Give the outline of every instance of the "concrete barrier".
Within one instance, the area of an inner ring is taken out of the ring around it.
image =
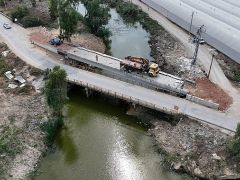
[[[208,101],[192,95],[187,94],[186,99],[192,102],[205,106],[213,109],[218,110],[219,106],[219,104]]]

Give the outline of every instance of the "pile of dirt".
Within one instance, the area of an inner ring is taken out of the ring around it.
[[[196,96],[203,99],[212,101],[215,103],[219,104],[219,110],[223,111],[224,110],[225,110],[231,105],[233,101],[231,97],[223,90],[217,85],[211,82],[209,79],[205,78],[197,78],[195,79],[196,85],[195,87],[191,86],[191,88],[189,85],[188,89],[192,95]]]
[[[237,171],[240,166],[240,162],[228,162],[228,154],[226,149],[228,141],[231,137],[217,130],[211,128],[206,125],[198,123],[195,121],[183,118],[176,126],[173,126],[167,122],[163,121],[156,120],[152,121],[155,127],[149,130],[150,134],[153,135],[159,148],[168,154],[166,160],[171,164],[173,169],[177,171],[185,171],[195,176],[203,178],[212,179],[217,177],[224,176],[236,175]]]
[[[103,39],[101,39],[97,37],[92,34],[88,33],[83,33],[79,34],[76,34],[71,37],[71,42],[65,42],[59,46],[56,47],[62,49],[66,50],[70,49],[72,46],[70,45],[78,45],[85,48],[102,53],[106,52],[105,51],[105,46],[102,40]],[[50,46],[48,42],[49,42],[50,39],[58,36],[58,31],[53,29],[54,30],[49,30],[44,27],[39,27],[37,28],[31,28],[30,31],[30,41],[37,42],[44,45],[48,45]]]

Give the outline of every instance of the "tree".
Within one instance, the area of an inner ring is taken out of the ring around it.
[[[87,24],[90,28],[92,32],[93,33],[97,35],[103,31],[105,25],[107,25],[109,19],[110,19],[109,9],[110,8],[102,6],[98,0],[91,0],[89,1],[83,1],[85,5],[87,12],[87,13],[85,16],[85,20]]]
[[[60,31],[60,35],[64,35],[68,41],[70,41],[70,37],[76,32],[77,24],[80,17],[79,13],[76,10],[70,1],[59,0],[58,11],[59,21]]]
[[[54,20],[58,17],[58,9],[57,11],[58,4],[58,0],[49,0],[49,11],[51,19]]]
[[[53,113],[57,115],[57,116],[61,116],[62,114],[62,110],[66,102],[67,96],[67,84],[66,79],[67,75],[65,71],[65,70],[62,69],[61,70],[59,66],[55,66],[52,71],[48,74],[48,79],[45,84],[44,90],[48,105],[49,105],[49,107],[53,109]]]
[[[236,135],[235,133],[234,139],[230,144],[229,148],[231,155],[235,157],[240,160],[240,123],[239,123],[236,130]]]
[[[34,7],[35,9],[36,5],[36,0],[31,0],[32,7]]]

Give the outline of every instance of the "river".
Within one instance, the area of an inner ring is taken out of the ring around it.
[[[96,180],[100,179],[107,180],[182,180],[186,178],[163,168],[161,161],[161,157],[154,146],[152,137],[148,136],[145,128],[140,125],[139,120],[126,114],[126,109],[125,105],[116,102],[112,99],[99,95],[88,98],[85,97],[84,93],[77,88],[69,92],[69,98],[68,109],[65,121],[65,126],[58,134],[54,143],[57,149],[54,152],[49,154],[42,160],[38,176],[36,176],[36,180],[46,180],[51,179],[66,180]]]
[[[69,98],[67,114],[64,120],[64,126],[57,135],[54,144],[56,148],[55,152],[49,153],[42,161],[35,180],[42,180],[54,179],[61,180],[153,180],[185,180],[186,177],[170,171],[163,167],[162,158],[155,147],[153,142],[153,138],[147,135],[147,129],[140,125],[140,120],[132,116],[126,115],[127,108],[122,103],[116,103],[113,99],[100,95],[88,98],[85,97],[85,93],[79,88],[75,88],[69,92]],[[130,55],[141,56],[151,59],[150,55],[150,49],[148,45],[148,33],[138,24],[134,27],[126,26],[114,9],[111,9],[111,19],[107,25],[112,33],[111,40],[112,40],[111,49],[114,56],[121,58]],[[83,14],[86,12],[84,6],[80,4],[78,10]]]
[[[115,9],[110,9],[110,13],[111,17],[107,25],[106,26],[110,31],[112,35],[111,34],[110,40],[111,38],[111,50],[112,56],[119,58],[124,58],[127,56],[137,56],[146,58],[150,60],[154,60],[153,59],[150,55],[151,50],[148,43],[150,34],[145,31],[139,23],[137,23],[133,26],[128,25],[124,23],[122,19]],[[86,15],[86,10],[83,4],[80,3],[77,8],[79,13],[84,16]]]

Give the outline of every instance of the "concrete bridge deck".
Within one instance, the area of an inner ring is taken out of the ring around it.
[[[0,27],[0,33],[5,42],[14,53],[27,63],[35,67],[43,70],[47,68],[52,68],[57,65],[61,66],[67,73],[69,81],[107,94],[139,104],[143,106],[162,111],[174,114],[183,114],[196,120],[208,123],[231,131],[235,131],[237,126],[237,120],[221,112],[213,110],[191,102],[184,99],[179,98],[166,94],[158,92],[138,86],[104,76],[79,69],[63,64],[46,55],[46,53],[41,51],[35,47],[30,43],[28,35],[28,31],[21,27],[13,23],[13,27],[10,31]],[[3,16],[0,16],[0,23],[9,22],[7,18]]]

